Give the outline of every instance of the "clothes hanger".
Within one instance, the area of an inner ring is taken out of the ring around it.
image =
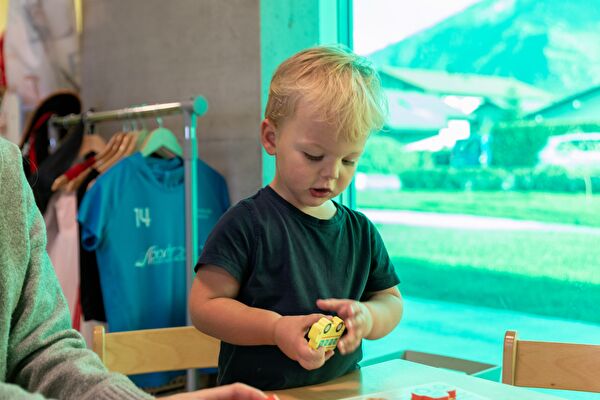
[[[136,140],[136,136],[132,133],[125,133],[123,138],[116,153],[109,159],[107,161],[97,168],[100,173],[104,172],[114,165],[116,163],[122,159],[132,154],[135,150]]]
[[[96,161],[93,166],[87,170],[75,179],[67,184],[66,189],[72,191],[77,190],[92,170],[96,169],[100,175],[107,170],[120,160],[136,151],[137,147],[138,137],[139,132],[135,131],[129,131],[129,127],[123,123],[122,131],[115,133],[111,138],[107,146],[108,150],[100,154],[96,157]],[[132,129],[137,130],[137,124],[130,120]]]
[[[56,178],[52,184],[51,189],[53,192],[65,187],[70,182],[78,178],[82,174],[87,175],[95,162],[95,156],[92,156],[87,159],[73,166],[63,174]]]
[[[119,137],[114,144],[118,144],[117,151],[96,168],[99,174],[103,173],[119,161],[124,158],[132,154],[136,151],[136,141],[137,143],[135,132],[121,132],[117,134]],[[75,181],[74,189],[76,191],[86,178],[84,177],[76,182]],[[96,179],[90,181],[86,189],[87,191],[94,183]],[[87,172],[91,172],[91,170]]]
[[[157,120],[159,127],[150,133],[143,145],[140,151],[146,157],[156,153],[166,158],[174,156],[183,157],[183,151],[175,135],[169,129],[162,127],[162,118],[157,118]]]
[[[77,190],[92,170],[95,169],[99,171],[102,166],[110,161],[116,154],[119,150],[124,138],[127,134],[122,132],[118,132],[111,137],[104,150],[95,157],[95,161],[93,165],[80,174],[74,179],[67,183],[63,190],[70,192]]]
[[[96,162],[93,167],[93,168],[97,169],[109,160],[113,158],[118,151],[124,138],[128,134],[123,132],[117,132],[112,136],[107,145],[106,149],[107,150],[96,156]]]
[[[138,117],[141,127],[142,127],[137,136],[136,145],[136,150],[139,151],[142,149],[143,145],[147,138],[150,133],[147,127],[144,119],[140,117]],[[140,106],[145,106],[148,104],[143,104]]]
[[[136,116],[132,114],[130,119],[127,121],[130,125],[132,130],[130,134],[135,138],[135,149],[133,150],[139,151],[142,147],[142,146],[146,139],[149,133],[144,122],[143,118]],[[142,104],[138,105],[135,105],[135,107],[140,106],[144,106],[147,104]],[[138,122],[139,122],[142,129],[138,129]],[[124,131],[125,129],[125,123],[124,125]]]
[[[90,131],[84,134],[82,143],[79,150],[79,158],[83,158],[87,154],[93,151],[97,154],[100,154],[106,147],[106,142],[104,138],[94,132],[92,128],[90,128]]]
[[[71,181],[79,176],[83,172],[89,168],[95,163],[96,157],[99,154],[106,148],[106,141],[100,136],[93,132],[93,124],[92,126],[85,124],[82,138],[82,142],[78,151],[78,158],[83,160],[85,156],[93,151],[94,155],[74,165],[65,172],[55,179],[51,187],[51,191],[55,191],[66,186]]]
[[[144,126],[139,132],[137,136],[136,145],[135,147],[140,152],[144,144],[150,133]]]
[[[63,190],[66,192],[73,192],[77,190],[85,180],[92,171],[92,168],[88,168],[77,176],[76,178],[70,181],[65,185],[64,184]]]

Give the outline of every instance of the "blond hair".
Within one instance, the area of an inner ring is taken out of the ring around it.
[[[276,70],[271,81],[265,115],[277,128],[286,118],[294,116],[298,102],[301,98],[321,120],[335,127],[337,136],[350,141],[355,141],[383,127],[387,111],[387,105],[377,73],[368,60],[344,48],[336,46],[318,46],[301,51],[284,61]]]

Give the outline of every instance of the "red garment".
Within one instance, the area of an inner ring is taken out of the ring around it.
[[[70,181],[74,179],[78,176],[84,171],[93,165],[96,161],[95,156],[90,157],[84,161],[75,165],[68,170],[64,173],[64,174],[69,182]]]
[[[80,331],[81,331],[82,307],[80,300],[81,296],[80,294],[80,290],[78,290],[77,293],[77,298],[75,306],[75,310],[73,311],[72,318],[72,326],[75,330]]]
[[[46,112],[37,120],[31,131],[29,139],[28,138],[29,144],[29,149],[28,158],[30,162],[31,166],[31,172],[37,171],[38,162],[35,145],[37,133],[40,128],[48,121],[53,114],[52,112]]]
[[[5,72],[4,53],[4,31],[0,36],[0,88],[2,89],[6,89],[6,76]]]

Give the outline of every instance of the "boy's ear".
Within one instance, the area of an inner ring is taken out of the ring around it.
[[[265,118],[261,124],[261,142],[266,151],[270,155],[276,155],[276,132],[275,127],[269,119]]]

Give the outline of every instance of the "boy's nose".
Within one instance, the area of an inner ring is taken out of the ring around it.
[[[339,176],[340,167],[338,162],[336,160],[335,162],[331,162],[324,165],[321,171],[321,175],[325,178],[330,179],[337,179]]]

